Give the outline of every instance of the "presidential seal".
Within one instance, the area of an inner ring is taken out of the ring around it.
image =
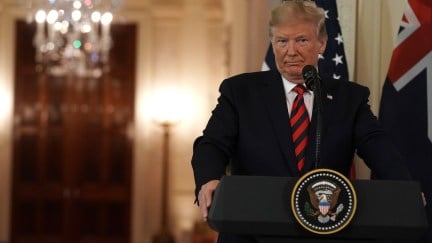
[[[307,230],[317,234],[333,234],[345,228],[351,221],[356,211],[357,201],[355,190],[349,180],[341,174],[335,171],[328,169],[317,169],[307,173],[298,180],[293,189],[291,197],[291,207],[294,215],[298,223]]]

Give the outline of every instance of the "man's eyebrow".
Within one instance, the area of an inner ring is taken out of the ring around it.
[[[277,38],[282,38],[287,39],[288,37],[284,35],[278,34],[280,35],[276,34],[273,36]]]
[[[299,35],[294,38],[308,38],[308,36],[303,34]]]

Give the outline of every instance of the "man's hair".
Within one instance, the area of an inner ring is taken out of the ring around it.
[[[316,6],[315,2],[308,0],[291,0],[289,1],[285,1],[281,4],[273,9],[271,13],[270,26],[270,37],[274,36],[273,35],[273,27],[277,26],[284,23],[290,22],[294,23],[305,22],[313,23],[317,28],[319,38],[327,38],[327,33],[325,25],[325,12],[323,9]]]

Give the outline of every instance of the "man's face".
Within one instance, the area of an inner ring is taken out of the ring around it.
[[[312,23],[304,22],[306,23],[298,23],[292,24],[286,23],[273,27],[273,35],[271,40],[275,58],[276,65],[280,73],[288,80],[295,83],[303,83],[304,81],[302,75],[302,68],[306,65],[310,65],[317,66],[318,58],[319,54],[324,52],[326,44],[326,39],[322,38],[318,38],[317,27]]]

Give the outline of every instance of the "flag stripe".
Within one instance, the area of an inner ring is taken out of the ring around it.
[[[432,43],[432,25],[431,28],[420,28],[416,31],[395,49],[392,56],[391,60],[390,67],[388,74],[390,81],[395,82],[397,81],[409,70],[423,57],[430,51],[430,46],[426,45],[422,45],[418,43]],[[404,62],[399,62],[400,58],[405,58]]]

